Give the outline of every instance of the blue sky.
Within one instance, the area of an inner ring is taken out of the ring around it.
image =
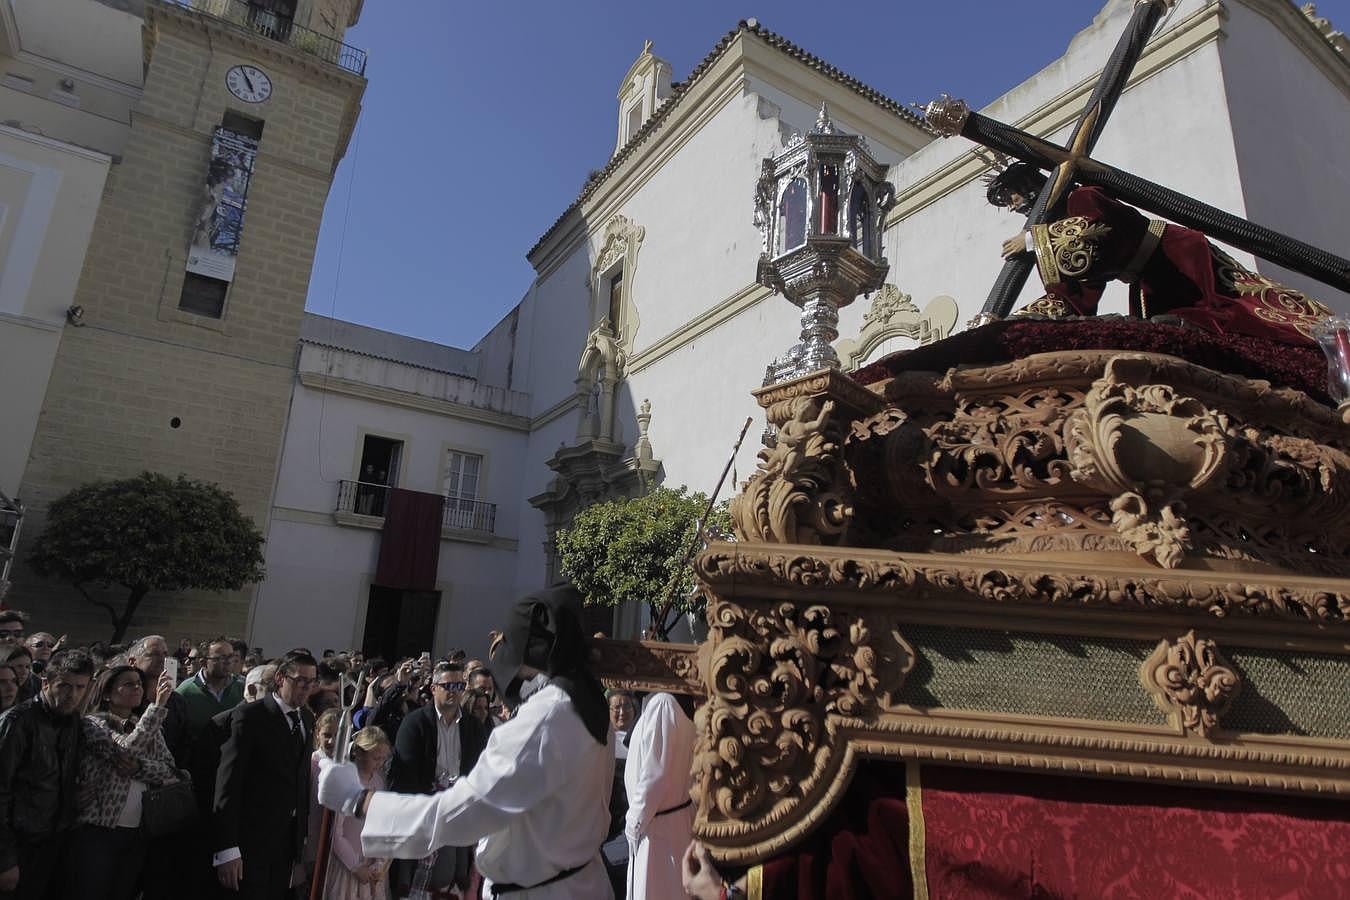
[[[1054,60],[1101,7],[1099,0],[975,0],[745,4],[691,0],[656,4],[571,0],[549,3],[476,3],[463,0],[368,0],[359,25],[348,32],[347,43],[369,50],[368,87],[357,132],[332,185],[321,230],[307,305],[310,311],[459,347],[470,347],[525,294],[534,275],[524,255],[576,196],[589,171],[603,166],[614,148],[619,83],[648,38],[681,80],[740,19],[755,16],[760,23],[898,101],[925,101],[943,90],[982,106]],[[1319,12],[1343,30],[1350,27],[1350,0],[1318,3]]]

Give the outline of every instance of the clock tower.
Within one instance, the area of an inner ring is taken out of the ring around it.
[[[83,314],[64,329],[19,492],[30,513],[23,537],[29,542],[40,532],[48,505],[75,487],[90,481],[130,477],[147,470],[217,483],[234,495],[245,514],[266,529],[289,402],[298,336],[321,218],[335,169],[349,145],[365,87],[365,53],[342,40],[361,13],[362,0],[143,0],[144,89],[131,109],[127,147],[108,175],[73,302]],[[141,604],[130,634],[163,633],[174,643],[179,636],[248,635],[252,587],[229,595],[152,594]],[[107,638],[109,615],[64,584],[41,579],[20,567],[7,603],[33,613],[35,626],[79,640]],[[92,596],[120,609],[125,589],[115,586]]]

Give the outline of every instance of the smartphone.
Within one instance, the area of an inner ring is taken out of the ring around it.
[[[170,656],[165,659],[164,667],[165,671],[173,680],[176,685],[178,683],[179,667],[179,661],[176,657]]]
[[[429,651],[423,651],[420,657],[418,665],[420,669],[425,669],[429,668],[431,660],[431,655]]]

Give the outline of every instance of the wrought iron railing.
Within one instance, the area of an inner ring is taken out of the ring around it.
[[[496,504],[483,501],[446,497],[443,522],[443,527],[461,530],[494,533],[495,527]]]
[[[443,528],[491,534],[495,532],[496,503],[447,496],[443,498],[444,504],[442,523]],[[384,517],[387,506],[390,487],[381,484],[344,480],[340,482],[336,512],[375,517]]]
[[[364,75],[367,53],[331,37],[294,24],[291,20],[265,4],[240,0],[165,0],[167,2],[205,14],[315,56],[354,74]]]
[[[344,513],[377,517],[383,517],[387,506],[389,486],[380,484],[344,480],[340,482],[336,511]]]

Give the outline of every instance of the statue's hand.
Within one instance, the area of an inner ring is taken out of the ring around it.
[[[1026,249],[1025,236],[1021,233],[1018,234],[1004,241],[1002,245],[1002,254],[1003,258],[1008,259],[1018,254],[1027,252]]]

